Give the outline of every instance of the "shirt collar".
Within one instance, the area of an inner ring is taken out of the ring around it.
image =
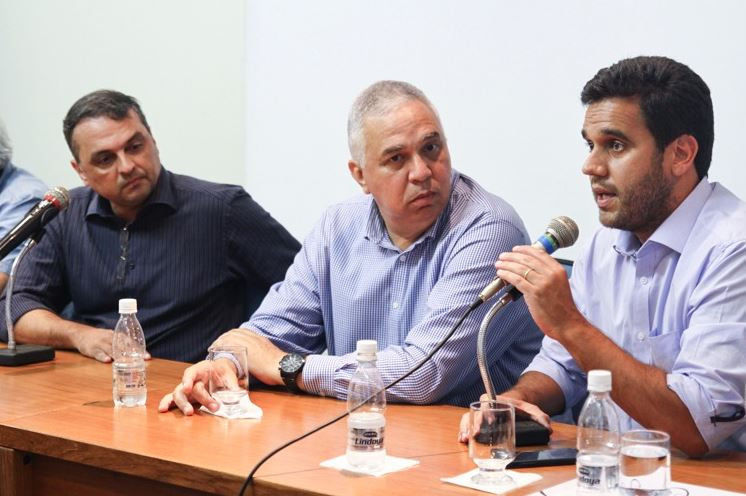
[[[665,246],[677,252],[681,253],[702,208],[712,192],[713,185],[709,183],[705,176],[675,210],[664,221],[644,244],[654,243]],[[641,247],[638,239],[632,232],[620,229],[614,249],[620,254],[629,256],[635,254]]]
[[[177,199],[172,184],[171,173],[162,167],[154,189],[143,205],[138,216],[156,205],[163,205],[172,211],[176,211],[178,206]],[[86,218],[92,216],[96,216],[104,218],[117,218],[111,207],[110,201],[94,193],[89,203],[86,213]]]
[[[408,251],[428,239],[437,239],[447,224],[452,208],[452,204],[458,199],[459,195],[455,191],[455,186],[460,175],[456,170],[452,170],[451,178],[449,199],[445,207],[436,220],[406,251]],[[385,224],[376,203],[371,194],[370,199],[368,220],[364,232],[364,237],[373,242],[380,245],[386,243],[390,248],[399,250],[390,240]]]

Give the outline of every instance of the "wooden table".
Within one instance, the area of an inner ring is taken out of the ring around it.
[[[179,381],[185,364],[157,359],[148,363],[148,401],[145,408],[114,408],[111,395],[111,367],[70,352],[59,352],[55,361],[16,368],[0,368],[0,495],[61,494],[91,495],[160,494],[236,494],[249,470],[270,449],[345,410],[345,404],[335,399],[290,395],[282,391],[252,390],[251,399],[265,410],[262,420],[228,420],[201,413],[186,418],[176,410],[162,415],[157,412],[157,401]],[[390,405],[387,411],[387,451],[395,456],[419,459],[418,467],[378,478],[357,476],[319,467],[319,462],[343,454],[346,435],[344,420],[309,437],[275,456],[260,469],[249,494],[379,494],[392,495],[485,494],[440,482],[441,477],[456,475],[474,468],[464,446],[456,441],[457,424],[465,409],[448,406],[418,406]],[[711,455],[707,460],[688,460],[675,455],[672,469],[675,480],[734,490],[746,490],[746,454]],[[574,478],[574,466],[527,470],[542,473],[542,480],[509,494],[522,495]],[[550,446],[574,446],[574,426],[556,425]]]

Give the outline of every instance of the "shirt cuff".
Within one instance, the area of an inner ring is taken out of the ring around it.
[[[730,411],[717,411],[712,398],[694,378],[681,374],[667,374],[667,386],[676,393],[686,406],[700,433],[711,451],[714,448],[737,431],[743,428],[746,423],[744,419],[733,422],[721,422],[713,423],[710,418],[715,415],[728,415]]]
[[[344,357],[324,355],[308,355],[302,373],[303,386],[306,391],[310,393],[322,396],[330,396],[338,398],[344,397],[346,393],[346,386],[344,392],[335,390],[335,376],[346,364]]]
[[[542,355],[541,351],[533,360],[523,372],[522,375],[528,372],[539,372],[549,377],[557,383],[563,392],[566,410],[572,408],[575,404],[582,396],[582,388],[580,389],[581,394],[578,394],[579,389],[578,384],[583,382],[578,374],[569,371],[555,361]]]
[[[217,353],[213,356],[213,360],[222,359],[226,359],[232,362],[236,368],[237,378],[241,379],[245,377],[245,372],[239,361],[235,356],[228,352],[223,351]]]

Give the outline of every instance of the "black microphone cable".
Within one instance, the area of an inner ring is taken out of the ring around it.
[[[274,449],[257,462],[248,475],[238,494],[239,496],[243,496],[245,491],[251,483],[255,474],[260,467],[274,455],[289,446],[301,440],[342,419],[365,404],[379,392],[377,392],[365,399],[361,403],[328,421],[288,441]],[[389,384],[384,387],[383,391],[387,390],[400,382],[422,367],[427,362],[439,351],[461,325],[466,318],[478,307],[484,302],[481,298],[477,298],[451,329],[419,363]]]

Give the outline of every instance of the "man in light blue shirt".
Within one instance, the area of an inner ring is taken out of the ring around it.
[[[0,121],[0,238],[6,235],[45,194],[46,188],[42,182],[26,171],[17,167],[11,162],[12,154],[12,149],[9,138],[2,121]],[[13,262],[23,248],[22,244],[0,261],[0,292],[4,291]]]
[[[350,173],[366,194],[329,207],[304,243],[284,281],[273,286],[259,309],[248,322],[218,339],[217,343],[245,345],[249,349],[248,372],[266,384],[284,384],[291,390],[344,398],[350,378],[356,366],[355,346],[358,339],[376,339],[379,345],[378,364],[385,384],[393,381],[421,360],[452,327],[495,274],[489,258],[529,240],[521,219],[505,201],[485,191],[472,179],[451,169],[446,139],[436,112],[423,93],[406,83],[384,81],[372,85],[359,96],[349,116]],[[388,391],[388,400],[421,404],[438,402],[464,405],[484,390],[475,358],[477,329],[489,306],[485,305],[471,314],[446,345],[420,370]],[[524,303],[519,301],[499,315],[487,336],[493,381],[503,389],[511,386],[539,348],[541,336],[529,316]],[[174,403],[187,414],[194,412],[190,402],[206,404],[213,411],[218,405],[204,390],[206,366],[199,363],[186,371],[182,383],[160,403],[163,412]],[[228,373],[242,375],[246,365],[235,362]]]
[[[590,149],[582,171],[588,175],[603,227],[595,234],[574,266],[569,286],[564,270],[550,257],[526,246],[501,255],[496,265],[498,275],[522,290],[534,320],[546,335],[541,350],[514,387],[506,393],[535,418],[548,424],[547,414],[556,414],[579,403],[584,397],[588,370],[609,369],[613,378],[612,397],[617,405],[623,431],[641,426],[670,433],[672,444],[691,456],[698,456],[722,444],[734,448],[744,431],[743,407],[746,369],[746,205],[720,184],[707,181],[713,140],[713,113],[709,90],[701,78],[685,65],[663,57],[639,57],[622,61],[598,72],[586,85],[580,98],[587,107],[582,134]]]

